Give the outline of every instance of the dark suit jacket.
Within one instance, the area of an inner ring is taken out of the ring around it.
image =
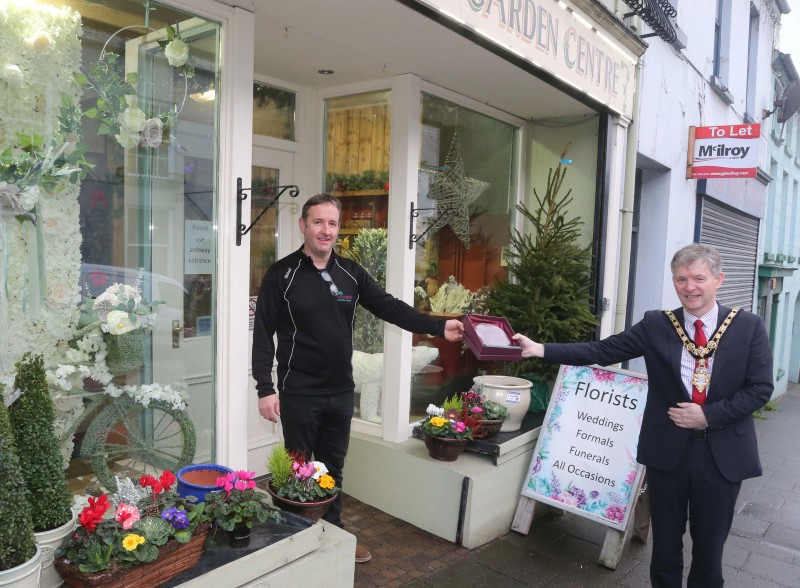
[[[713,369],[707,399],[703,409],[708,425],[708,442],[717,467],[724,477],[733,482],[761,475],[754,424],[752,413],[769,401],[773,390],[771,349],[763,320],[752,313],[740,311],[724,334],[714,355]],[[648,311],[640,322],[625,331],[598,342],[571,344],[546,344],[544,354],[545,362],[572,365],[607,365],[642,356],[645,360],[648,379],[648,393],[638,445],[637,462],[655,470],[671,471],[678,465],[690,435],[690,430],[677,427],[668,417],[668,408],[690,400],[680,375],[680,368],[682,344],[669,318],[661,311]],[[721,324],[731,309],[720,305],[718,323]],[[683,308],[673,311],[683,327]]]

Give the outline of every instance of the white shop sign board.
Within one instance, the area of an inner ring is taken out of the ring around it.
[[[626,530],[644,469],[636,460],[638,440],[648,388],[647,379],[641,375],[622,370],[592,366],[561,366],[522,491],[523,496],[590,519],[621,531]]]

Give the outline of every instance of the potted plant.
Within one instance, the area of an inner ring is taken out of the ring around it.
[[[44,555],[40,583],[41,588],[55,588],[62,585],[63,581],[53,566],[52,553],[75,527],[75,515],[72,510],[73,496],[68,486],[59,442],[54,431],[55,412],[50,395],[42,356],[26,353],[16,366],[15,388],[23,392],[8,410],[16,446],[25,450],[18,452],[20,466],[23,473],[24,482],[29,494],[33,527],[37,544],[41,547]]]
[[[267,467],[272,474],[267,489],[273,500],[274,504],[282,509],[315,521],[324,515],[340,491],[333,477],[329,475],[327,467],[321,462],[308,460],[302,455],[290,452],[280,443],[273,446],[267,462]]]
[[[205,499],[207,516],[216,526],[228,532],[230,545],[234,547],[240,547],[249,545],[251,528],[255,519],[263,523],[269,519],[280,522],[280,516],[275,509],[265,502],[267,495],[256,490],[255,473],[251,471],[240,470],[228,473],[219,477],[216,482],[217,490],[206,494]]]
[[[35,544],[31,512],[27,488],[21,483],[22,473],[4,396],[0,402],[0,522],[0,585],[37,588],[42,558],[41,549]]]
[[[497,402],[487,399],[480,391],[474,388],[462,393],[462,401],[467,409],[468,413],[479,419],[479,426],[473,432],[473,438],[476,439],[486,440],[492,438],[500,431],[501,427],[510,414],[508,409],[503,405]]]
[[[143,475],[136,483],[129,478],[118,479],[117,492],[112,495],[91,496],[78,517],[79,524],[74,533],[66,538],[56,552],[55,565],[69,586],[121,586],[136,585],[140,588],[155,587],[195,565],[199,559],[210,524],[204,514],[204,504],[192,504],[181,499],[175,491],[176,478],[171,471],[166,470],[157,478],[151,475]]]
[[[504,316],[516,330],[538,341],[575,342],[585,340],[596,328],[597,320],[592,311],[590,291],[591,281],[591,247],[579,245],[580,227],[583,223],[579,218],[567,218],[568,208],[572,201],[570,188],[562,197],[561,190],[567,170],[560,161],[555,169],[550,168],[544,194],[540,196],[537,190],[533,190],[537,206],[533,212],[523,205],[518,205],[517,209],[532,227],[532,233],[513,232],[507,257],[508,269],[513,279],[493,284],[486,296],[485,302],[488,314]],[[530,411],[543,412],[547,409],[550,382],[557,376],[558,365],[545,365],[533,359],[519,362],[503,362],[501,368],[510,376],[523,376],[535,384]],[[566,155],[566,148],[560,157],[562,161]]]
[[[468,441],[473,439],[473,431],[480,427],[479,418],[473,415],[465,404],[459,394],[455,394],[451,397],[446,399],[441,407],[432,404],[428,406],[426,412],[428,416],[421,424],[423,439],[431,457],[441,461],[455,461],[465,449]]]

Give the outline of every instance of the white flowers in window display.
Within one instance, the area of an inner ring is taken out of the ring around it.
[[[141,147],[153,150],[169,139],[171,131],[182,107],[176,104],[170,111],[158,113],[145,111],[138,107],[138,75],[134,72],[124,73],[119,54],[105,51],[98,60],[75,76],[79,84],[88,89],[94,90],[98,95],[97,105],[84,111],[86,117],[100,122],[99,135],[113,135],[120,146],[127,148]],[[177,69],[186,84],[194,74],[194,68],[189,59],[189,47],[176,30],[168,25],[165,29],[167,36],[166,40],[159,41],[169,65]],[[184,84],[184,94],[188,91]]]
[[[144,361],[144,334],[153,328],[156,317],[156,307],[164,301],[147,302],[142,296],[141,287],[143,279],[143,270],[141,270],[134,285],[114,283],[95,299],[88,299],[81,307],[83,312],[82,323],[85,332],[97,327],[102,332],[107,351],[106,363],[110,372],[115,375],[125,373],[142,365]]]

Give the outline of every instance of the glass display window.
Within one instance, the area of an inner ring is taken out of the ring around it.
[[[17,359],[27,350],[42,354],[58,410],[56,427],[76,490],[82,494],[90,481],[114,490],[116,475],[133,477],[215,459],[213,342],[215,334],[218,103],[207,91],[219,81],[220,25],[156,2],[70,0],[56,3],[6,0],[0,27],[0,44],[4,65],[0,85],[1,184],[24,196],[11,221],[0,222],[0,249],[10,271],[4,273],[0,344],[0,375],[5,383]]]
[[[325,191],[341,199],[342,210],[339,234],[338,253],[355,259],[385,288],[387,259],[390,140],[391,129],[390,106],[391,93],[387,90],[325,99],[325,129],[326,135],[324,159]],[[359,306],[356,311],[353,366],[356,396],[356,417],[371,422],[380,422],[382,381],[383,375],[384,323]]]
[[[517,127],[428,93],[422,93],[422,107],[417,206],[420,210],[416,231],[424,236],[416,242],[416,260],[414,297],[416,309],[446,318],[459,318],[468,312],[481,312],[481,297],[486,287],[507,277],[503,257],[511,232],[516,190]],[[437,360],[412,370],[410,421],[415,421],[425,416],[425,409],[431,403],[440,405],[445,398],[469,389],[479,369],[477,359],[459,343],[450,343],[443,339],[414,335],[415,346],[436,347],[438,354]]]

